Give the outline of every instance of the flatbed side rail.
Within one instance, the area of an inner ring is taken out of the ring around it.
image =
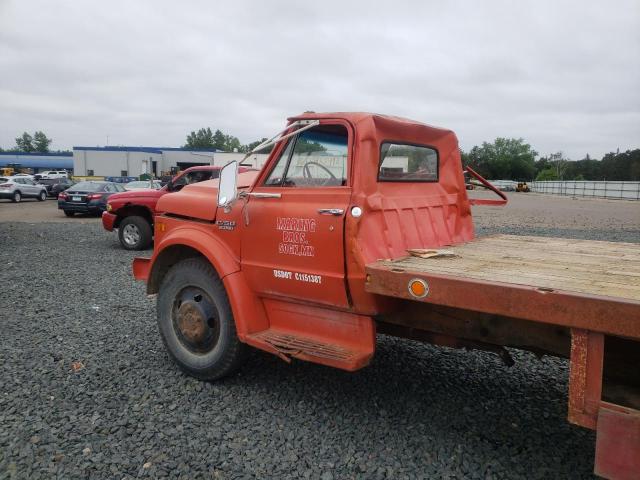
[[[364,288],[370,293],[468,310],[593,331],[640,340],[640,301],[591,295],[499,282],[494,282],[464,277],[439,275],[398,269],[379,261],[366,267],[367,280]],[[416,298],[409,292],[409,282],[417,278],[424,280],[428,286],[428,293],[423,299]]]

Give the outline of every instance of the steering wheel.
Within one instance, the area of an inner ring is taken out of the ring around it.
[[[313,177],[310,170],[309,165],[314,165],[319,167],[323,170],[329,174],[330,178],[325,179],[320,185],[323,186],[327,185],[331,180],[337,180],[337,177],[325,166],[317,162],[309,161],[304,164],[303,169],[303,177],[307,179],[313,179]]]

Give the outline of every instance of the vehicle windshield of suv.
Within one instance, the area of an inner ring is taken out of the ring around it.
[[[60,182],[54,179],[42,179],[38,181],[40,182],[38,183],[45,185],[52,185]]]
[[[0,180],[0,182],[6,182],[10,179],[3,177],[1,177]]]
[[[76,191],[80,191],[95,192],[99,191],[103,189],[104,184],[100,183],[90,182],[81,182],[75,185],[74,184],[73,190]]]

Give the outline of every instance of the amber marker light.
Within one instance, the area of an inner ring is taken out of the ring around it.
[[[429,288],[427,283],[421,279],[416,278],[409,281],[408,286],[409,293],[416,298],[422,298],[426,297],[429,292]]]
[[[164,232],[166,227],[167,226],[163,223],[158,222],[156,225],[157,225],[157,230],[161,232]]]

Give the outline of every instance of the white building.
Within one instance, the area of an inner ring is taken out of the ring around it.
[[[192,150],[181,148],[149,147],[85,147],[79,146],[73,148],[73,160],[74,176],[92,176],[109,177],[114,176],[137,177],[145,173],[152,173],[157,177],[171,172],[172,168],[184,169],[192,166],[203,165],[223,166],[234,160],[241,161],[246,154],[238,153],[221,152],[216,150]],[[243,161],[243,165],[250,165],[256,168],[261,168],[268,158],[268,154],[253,154]]]

